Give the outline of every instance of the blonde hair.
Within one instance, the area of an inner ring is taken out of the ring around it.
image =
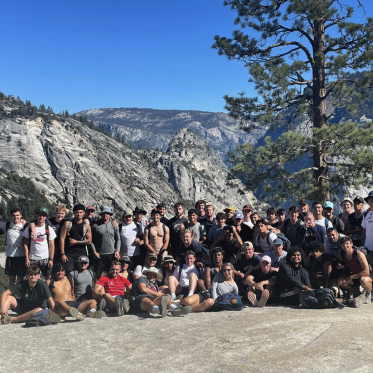
[[[234,265],[232,263],[228,262],[224,263],[222,266],[222,270],[223,268],[228,266],[229,267],[233,270],[235,270]]]
[[[61,211],[67,213],[68,210],[67,209],[65,205],[60,205],[56,207],[56,212],[60,212]]]

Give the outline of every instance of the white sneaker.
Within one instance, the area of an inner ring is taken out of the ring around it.
[[[367,294],[366,297],[365,305],[366,304],[371,304],[371,294]]]

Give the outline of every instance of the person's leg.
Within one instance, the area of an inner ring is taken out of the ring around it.
[[[11,323],[19,323],[26,322],[31,316],[40,311],[42,311],[42,308],[37,308],[35,309],[18,316],[14,317],[13,316],[10,320]]]
[[[96,300],[92,300],[83,301],[79,307],[78,309],[80,313],[87,314],[88,311],[93,310],[97,310],[97,304]]]
[[[73,271],[75,266],[74,257],[69,255],[70,254],[66,254],[67,260],[64,264],[66,270],[66,274],[68,274]]]
[[[159,286],[158,291],[163,293],[165,295],[169,295],[171,294],[168,286],[166,285],[164,285],[160,287]]]
[[[339,287],[343,289],[348,291],[349,293],[353,293],[354,289],[355,288],[351,285],[353,284],[352,280],[350,280],[348,276],[340,276],[337,281]]]
[[[184,298],[180,300],[180,304],[184,306],[191,306],[192,308],[192,310],[200,304],[200,298],[198,294],[195,294],[186,298]]]
[[[195,273],[191,273],[189,276],[189,296],[193,295],[195,291],[197,284],[198,278],[196,274]]]
[[[104,265],[103,261],[103,257],[101,254],[100,258],[96,258],[94,264],[94,283],[95,283],[100,279],[103,269]]]
[[[141,309],[142,310],[147,312],[151,312],[153,311],[153,307],[155,306],[154,302],[152,302],[149,298],[145,298],[143,299],[142,300],[140,305]]]
[[[194,312],[203,312],[210,308],[214,305],[215,301],[211,298],[204,300],[203,302],[197,305],[191,306],[191,311]],[[196,296],[198,296],[197,294]]]
[[[77,307],[75,307],[70,304],[78,303],[74,301],[66,301],[62,300],[55,303],[55,312],[61,316],[64,316],[69,315],[79,320],[83,320],[85,317],[84,313],[79,312],[78,307],[79,309],[80,305],[77,305]]]
[[[205,283],[203,279],[198,279],[197,282],[197,286],[199,291],[205,291],[206,289]]]
[[[365,289],[367,294],[370,294],[372,289],[372,280],[369,276],[365,276],[360,278],[360,282],[361,286]]]
[[[171,295],[171,299],[172,298],[176,297],[176,295],[180,294],[182,290],[182,288],[179,284],[178,280],[174,276],[170,276],[169,279],[169,291]]]
[[[10,295],[8,295],[5,299],[4,305],[4,309],[7,311],[11,309],[14,310],[16,310],[17,306],[17,300],[14,296]]]
[[[113,308],[117,306],[116,305],[115,298],[110,295],[111,294],[105,293],[104,292],[103,297],[106,301],[106,303],[109,308]]]
[[[16,276],[8,276],[8,289],[9,289],[15,284]]]

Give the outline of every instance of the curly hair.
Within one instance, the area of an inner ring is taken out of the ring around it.
[[[290,265],[291,266],[293,266],[293,261],[292,263],[291,258],[294,254],[294,253],[299,252],[301,255],[301,263],[300,263],[304,268],[306,261],[306,255],[302,248],[299,246],[291,246],[287,253],[286,259],[286,263]]]

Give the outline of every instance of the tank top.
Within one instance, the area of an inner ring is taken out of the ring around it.
[[[78,241],[82,241],[84,238],[84,229],[83,231],[84,222],[80,223],[76,223],[73,219],[71,228],[69,232],[70,233],[66,235],[65,245],[66,249],[66,252],[70,252],[73,251],[78,254],[78,253],[82,255],[86,255],[86,245],[77,244],[70,246],[69,241],[70,237],[71,238]]]
[[[355,253],[353,253],[352,256],[351,260],[347,260],[346,256],[343,257],[343,259],[345,263],[351,272],[352,274],[356,274],[362,271],[362,268],[358,260],[355,259]]]

